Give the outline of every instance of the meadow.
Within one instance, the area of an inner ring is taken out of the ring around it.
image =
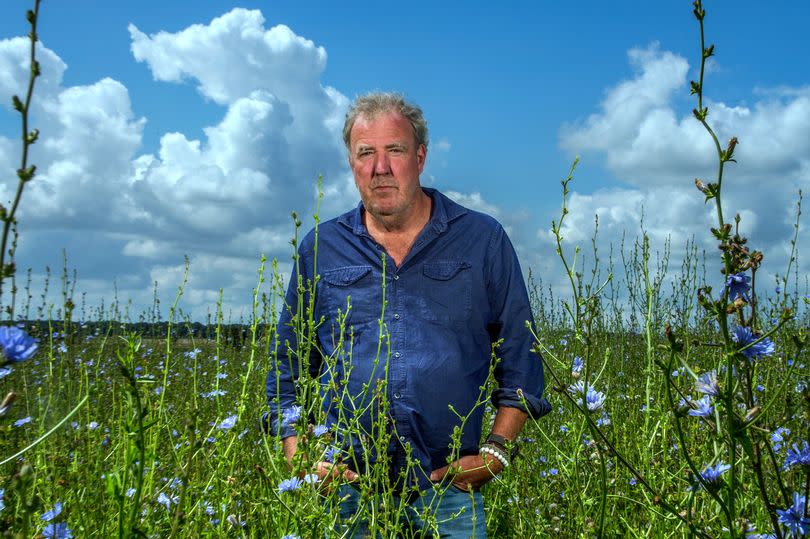
[[[691,241],[679,272],[668,271],[669,245],[651,246],[644,230],[602,260],[593,242],[589,253],[566,249],[561,233],[576,162],[562,183],[560,216],[553,225],[560,260],[558,268],[570,281],[570,292],[559,298],[540,277],[529,277],[537,348],[545,363],[546,393],[554,412],[525,426],[517,460],[484,488],[488,538],[560,537],[802,537],[810,527],[806,500],[810,492],[810,393],[806,342],[810,323],[810,295],[791,253],[775,284],[757,282],[757,271],[769,263],[740,233],[739,218],[727,219],[722,202],[724,182],[732,182],[736,138],[721,144],[711,127],[711,115],[703,103],[704,67],[714,48],[704,43],[704,12],[700,1],[693,5],[701,46],[700,78],[689,88],[695,97],[695,121],[704,125],[717,150],[717,178],[697,180],[695,194],[717,210],[717,225],[708,231],[720,249],[704,254]],[[304,372],[298,384],[301,408],[283,414],[301,435],[302,450],[291,471],[282,454],[278,437],[262,429],[262,413],[268,409],[264,380],[275,371],[279,348],[276,326],[287,286],[274,263],[260,261],[251,317],[239,325],[225,323],[220,308],[207,324],[194,323],[178,314],[177,306],[185,290],[182,282],[165,320],[157,319],[155,307],[135,324],[114,301],[103,307],[79,306],[67,268],[61,275],[62,305],[37,304],[37,299],[21,292],[0,333],[5,360],[0,371],[0,396],[9,394],[0,406],[0,533],[7,537],[235,537],[312,538],[345,536],[349,522],[339,521],[337,489],[314,482],[306,462],[341,458],[334,431],[323,428],[319,380]],[[361,514],[383,538],[401,534],[404,514],[381,463],[358,482],[363,497],[374,502]],[[0,262],[5,282],[12,283],[15,212],[21,196],[3,213],[4,228]],[[18,100],[25,136],[18,185],[37,180],[25,153],[37,138],[25,123],[37,72],[33,66],[28,96]],[[303,347],[319,323],[305,306],[294,319]],[[385,427],[361,434],[349,417],[341,429],[368,436],[370,446],[386,447],[390,434]],[[384,411],[387,397],[385,385],[368,389]],[[706,257],[720,257],[723,273],[707,274]],[[482,389],[481,404],[492,417],[487,397],[491,384]],[[293,232],[293,248],[304,224],[296,218]],[[28,18],[35,37],[38,2]],[[351,354],[351,329],[346,327],[344,351]],[[797,202],[795,234],[799,233],[801,194]],[[381,322],[382,362],[386,362],[384,326]],[[318,284],[300,282],[301,294]],[[12,305],[7,286],[2,306]]]

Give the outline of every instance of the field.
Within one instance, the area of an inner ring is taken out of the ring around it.
[[[576,164],[563,182],[562,209],[554,227],[560,259],[558,268],[571,282],[567,295],[558,298],[540,278],[529,279],[537,350],[545,363],[546,395],[554,409],[548,416],[528,423],[521,436],[519,457],[483,489],[489,538],[564,537],[806,537],[810,524],[806,500],[810,490],[810,389],[806,342],[810,325],[810,295],[800,287],[795,248],[773,291],[756,282],[757,271],[767,263],[722,213],[723,171],[733,161],[736,138],[722,145],[713,133],[702,93],[704,66],[713,49],[704,45],[701,4],[695,4],[703,52],[699,79],[691,88],[696,97],[695,117],[717,145],[718,179],[697,182],[695,194],[717,210],[717,225],[708,231],[721,249],[700,255],[692,242],[679,273],[667,272],[668,245],[652,247],[644,231],[606,262],[565,250],[560,230],[568,214],[566,197]],[[8,537],[342,537],[351,523],[338,518],[338,489],[313,481],[308,464],[338,452],[334,432],[319,427],[323,417],[318,379],[304,374],[298,382],[302,412],[287,415],[301,437],[302,450],[291,471],[282,455],[279,438],[262,430],[262,415],[268,408],[264,380],[275,371],[279,348],[276,326],[286,287],[275,266],[262,262],[256,288],[270,286],[271,295],[254,294],[252,317],[240,326],[225,324],[221,316],[204,325],[176,316],[177,300],[164,321],[145,314],[140,325],[124,319],[115,303],[89,313],[77,308],[66,270],[62,277],[63,305],[19,305],[16,319],[0,332],[5,361],[0,373],[0,392],[9,395],[0,407],[0,533]],[[360,479],[358,489],[372,504],[360,513],[383,538],[403,533],[404,512],[381,464]],[[349,420],[341,434],[367,435],[372,446],[387,448],[390,432],[359,433]],[[305,310],[298,319],[299,342],[305,343],[317,322]],[[706,255],[721,258],[723,273],[706,274]],[[369,389],[384,411],[387,401],[385,384]],[[19,313],[60,313],[51,320],[25,320]],[[3,257],[16,204],[4,217]],[[23,158],[20,185],[34,177]],[[492,418],[488,384],[480,401]],[[794,232],[799,232],[800,199]]]

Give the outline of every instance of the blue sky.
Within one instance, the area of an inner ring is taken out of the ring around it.
[[[696,76],[699,31],[688,2],[511,2],[506,8],[478,2],[411,2],[406,5],[333,4],[325,2],[79,2],[43,2],[40,26],[44,65],[51,78],[37,87],[34,123],[43,133],[31,156],[42,172],[23,199],[19,267],[32,269],[37,290],[47,264],[58,273],[64,248],[90,305],[111,297],[114,281],[120,298],[132,298],[134,313],[149,305],[155,280],[167,304],[182,276],[183,254],[191,258],[191,278],[182,307],[199,319],[212,307],[221,286],[230,312],[239,313],[249,301],[260,253],[278,258],[283,272],[288,262],[289,211],[312,214],[314,178],[325,173],[324,217],[331,217],[357,203],[338,134],[346,104],[357,94],[376,89],[401,91],[424,108],[432,137],[423,183],[446,191],[462,202],[497,215],[509,231],[525,266],[557,288],[563,280],[547,231],[560,203],[559,183],[575,154],[583,157],[575,178],[566,237],[570,245],[588,245],[597,212],[602,246],[638,234],[641,212],[654,243],[672,238],[672,269],[679,268],[683,243],[694,234],[707,249],[713,249],[705,231],[711,218],[692,182],[695,176],[711,179],[711,147],[691,115],[688,81]],[[721,138],[740,137],[739,162],[727,173],[727,213],[740,211],[754,246],[765,250],[771,273],[784,270],[796,191],[810,185],[810,46],[806,37],[810,6],[805,2],[707,2],[706,38],[717,46],[705,89]],[[11,40],[28,32],[24,17],[29,2],[9,0],[0,23],[0,196],[9,199],[18,156],[18,119],[7,104],[22,89],[21,42]]]

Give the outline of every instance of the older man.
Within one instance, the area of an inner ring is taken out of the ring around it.
[[[436,518],[427,532],[447,537],[486,537],[479,488],[508,466],[527,415],[538,418],[550,409],[542,395],[544,384],[541,360],[531,352],[531,336],[525,324],[532,319],[527,292],[515,252],[501,225],[488,215],[464,208],[437,191],[419,185],[427,154],[428,134],[422,111],[396,94],[375,93],[359,97],[347,113],[343,137],[361,201],[356,209],[322,224],[301,242],[284,312],[277,326],[280,340],[277,367],[268,377],[267,389],[273,432],[279,432],[287,458],[291,461],[299,443],[298,434],[279,417],[303,398],[296,394],[296,380],[304,365],[322,383],[326,424],[344,450],[340,467],[322,461],[310,464],[324,482],[341,474],[348,482],[358,482],[376,466],[386,466],[388,488],[394,485],[400,501],[415,508],[407,524],[417,531],[426,525],[417,513],[427,505]],[[491,368],[497,385],[489,397],[497,413],[485,443],[481,444],[484,388]],[[297,314],[310,303],[316,335],[302,343],[302,323]],[[345,485],[341,513],[345,518],[358,508],[358,492]],[[317,283],[301,302],[298,275],[304,283]],[[366,533],[360,522],[356,536]],[[460,426],[460,438],[452,440]]]

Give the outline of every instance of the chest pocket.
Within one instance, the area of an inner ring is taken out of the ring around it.
[[[345,315],[345,330],[352,324],[357,329],[362,325],[379,319],[382,307],[382,284],[380,280],[374,279],[371,266],[345,266],[324,271],[321,275],[322,281],[322,288],[327,312],[323,313],[327,318],[326,323],[333,325],[333,330],[337,328],[341,319]]]
[[[434,321],[464,321],[469,319],[471,314],[471,297],[472,277],[471,264],[465,261],[457,260],[426,262],[423,267],[424,301],[423,318]]]

